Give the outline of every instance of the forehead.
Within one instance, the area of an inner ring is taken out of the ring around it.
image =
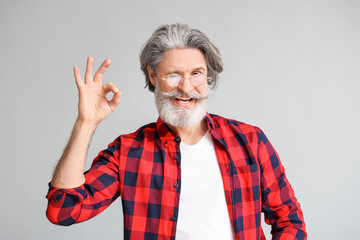
[[[204,55],[200,50],[192,48],[177,48],[165,51],[162,55],[162,58],[158,70],[164,72],[177,71],[186,72],[190,72],[195,69],[204,68],[202,69],[207,69],[206,61]]]

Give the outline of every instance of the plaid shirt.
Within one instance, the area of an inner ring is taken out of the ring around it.
[[[52,188],[49,184],[47,217],[51,222],[61,225],[69,225],[87,220],[100,213],[121,195],[124,218],[124,239],[175,239],[181,189],[181,160],[180,145],[181,139],[159,118],[157,122],[142,127],[134,133],[120,136],[95,158],[90,169],[85,173],[86,181],[84,185],[73,189],[60,189]],[[236,239],[246,240],[265,239],[261,226],[261,210],[265,215],[265,221],[272,226],[272,233],[275,239],[306,239],[305,225],[302,212],[291,187],[285,175],[284,169],[275,150],[264,134],[259,128],[218,116],[207,114],[206,118],[209,131],[212,136],[222,177],[226,202]]]

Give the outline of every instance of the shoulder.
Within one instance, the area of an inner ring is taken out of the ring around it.
[[[153,122],[142,126],[135,131],[130,133],[120,135],[118,138],[119,139],[122,141],[127,141],[131,140],[140,141],[144,139],[144,138],[148,138],[150,136],[154,136],[154,135],[156,131],[156,124],[157,123]]]
[[[259,127],[233,119],[224,117],[214,114],[209,114],[215,126],[214,127],[219,129],[221,132],[225,131],[229,131],[229,130],[233,132],[240,133],[248,135],[249,134],[260,134],[262,131]]]
[[[213,123],[213,127],[215,131],[219,133],[224,140],[229,140],[234,139],[241,144],[249,144],[255,147],[259,145],[263,141],[268,141],[263,131],[259,127],[230,118],[223,117],[215,114],[209,114],[210,118],[208,121]]]
[[[236,120],[229,118],[225,118],[221,116],[214,114],[209,114],[223,137],[228,136],[235,137],[239,141],[243,143],[249,143],[255,146],[259,146],[263,144],[268,145],[270,144],[269,140],[264,132],[260,127],[249,124]]]

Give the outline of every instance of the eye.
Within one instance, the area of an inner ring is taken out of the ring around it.
[[[199,72],[193,72],[192,75],[192,79],[201,79],[205,77],[205,75],[203,73]]]

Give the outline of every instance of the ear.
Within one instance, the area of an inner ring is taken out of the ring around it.
[[[148,65],[147,68],[148,73],[149,77],[149,78],[151,82],[154,87],[156,86],[156,80],[155,73],[152,68]]]

